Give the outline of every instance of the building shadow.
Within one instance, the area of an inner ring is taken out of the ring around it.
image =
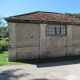
[[[64,61],[58,62],[48,63],[40,64],[36,64],[37,68],[49,67],[62,66],[71,65],[76,64],[80,64],[80,60],[76,60],[74,61]]]
[[[26,77],[29,75],[31,74],[26,73],[18,75],[15,75],[14,73],[22,69],[12,69],[10,70],[6,70],[0,73],[0,80],[18,80],[19,78]]]
[[[34,59],[30,59],[19,61],[17,61],[23,63],[28,64],[33,64],[37,66],[38,68],[45,67],[59,66],[68,65],[76,64],[80,64],[80,56],[69,56],[67,57],[62,57],[52,58],[48,58]]]
[[[30,79],[33,80],[64,80],[62,79],[56,79],[58,78],[54,79],[49,79],[43,78],[40,78],[36,79]]]
[[[33,80],[51,80],[49,79],[43,78],[40,78],[36,79],[30,79]]]

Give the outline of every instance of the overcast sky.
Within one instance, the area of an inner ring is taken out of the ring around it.
[[[15,15],[27,13],[37,11],[43,11],[56,12],[63,13],[67,12],[72,13],[80,13],[80,0],[0,0],[0,16],[6,17]]]

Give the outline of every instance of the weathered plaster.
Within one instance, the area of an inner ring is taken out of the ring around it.
[[[16,59],[16,36],[15,31],[16,23],[9,23],[9,60],[15,61]]]
[[[80,26],[67,25],[66,28],[67,26],[67,35],[64,36],[60,35],[47,35],[46,32],[46,28],[47,24],[36,24],[20,23],[9,23],[9,35],[10,33],[9,38],[10,38],[9,45],[9,60],[13,61],[18,60],[28,59],[39,58],[55,57],[60,57],[72,55],[80,55]]]
[[[72,53],[72,25],[67,25],[67,56],[70,55],[72,55],[73,51]]]
[[[47,24],[39,24],[40,28],[40,58],[42,58],[46,57],[47,53],[46,55],[46,28]]]

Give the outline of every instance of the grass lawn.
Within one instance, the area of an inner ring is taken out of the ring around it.
[[[20,61],[13,62],[9,62],[8,59],[8,51],[7,51],[0,53],[0,66],[5,65],[15,65],[26,64],[31,63],[29,64],[42,63],[55,62],[66,61],[79,60],[80,60],[80,56],[74,56],[64,57],[52,58],[38,59],[33,59]]]
[[[9,62],[8,59],[8,51],[7,51],[0,53],[0,66],[5,65],[11,65],[22,64],[21,62]]]

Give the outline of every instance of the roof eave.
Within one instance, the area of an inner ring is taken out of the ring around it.
[[[20,23],[41,23],[54,24],[60,24],[73,25],[80,25],[80,22],[73,21],[69,21],[59,20],[46,20],[34,19],[21,19],[9,18],[4,18],[7,22],[11,22]]]

